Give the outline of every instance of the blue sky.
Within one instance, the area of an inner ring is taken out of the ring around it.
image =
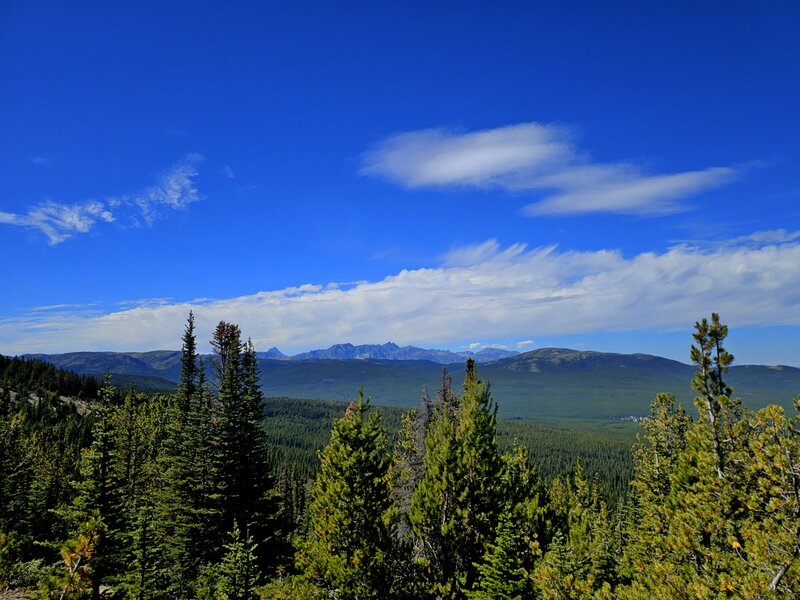
[[[219,319],[239,322],[258,347],[296,352],[339,342],[411,344],[459,349],[497,344],[526,350],[551,345],[656,353],[686,360],[693,322],[717,310],[732,329],[730,345],[740,362],[800,364],[800,118],[800,5],[795,2],[322,3],[298,2],[43,3],[11,1],[0,5],[0,250],[5,257],[0,298],[0,353],[177,348],[187,310],[193,308],[204,340]]]

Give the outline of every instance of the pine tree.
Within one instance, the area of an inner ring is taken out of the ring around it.
[[[221,590],[227,600],[253,600],[257,598],[256,589],[259,584],[260,575],[258,570],[256,552],[257,545],[253,540],[252,536],[245,538],[236,524],[230,534],[230,540],[225,546],[226,551],[222,559],[219,570]]]
[[[40,590],[45,598],[57,597],[61,600],[75,600],[86,597],[86,593],[91,593],[94,598],[98,577],[94,570],[97,562],[97,552],[105,531],[102,520],[95,516],[91,516],[79,526],[75,538],[68,541],[62,546],[60,553],[64,570],[57,574],[46,577],[40,584]]]
[[[477,566],[478,576],[474,591],[468,593],[469,600],[520,600],[532,597],[537,593],[533,575],[535,566],[542,553],[542,546],[546,541],[548,524],[546,508],[536,473],[529,465],[527,450],[517,447],[514,451],[503,455],[503,473],[501,481],[504,499],[503,511],[500,515],[493,541],[489,544],[482,560]]]
[[[224,538],[223,524],[221,518],[221,493],[219,480],[216,438],[211,398],[206,387],[203,365],[200,365],[181,436],[175,464],[175,478],[172,489],[180,504],[176,517],[175,537],[178,544],[177,555],[186,589],[191,591],[192,583],[196,578],[203,563],[217,561]]]
[[[432,403],[428,400],[427,396],[423,398],[424,413],[429,423],[432,416],[433,410],[445,411],[450,413],[452,417],[457,413],[460,403],[460,398],[453,390],[452,376],[445,367],[442,370],[440,387],[437,388],[435,397]]]
[[[262,567],[275,558],[267,541],[273,532],[276,508],[271,492],[273,481],[268,463],[263,432],[260,425],[264,409],[255,349],[251,341],[242,345],[238,326],[220,322],[211,345],[219,352],[216,363],[221,369],[222,378],[219,384],[219,417],[217,427],[218,451],[216,468],[220,478],[220,503],[223,524],[231,529],[235,523],[257,540]]]
[[[408,515],[417,543],[417,553],[432,585],[454,586],[459,574],[458,528],[455,521],[458,492],[458,457],[455,418],[446,411],[437,410],[426,435],[425,474],[414,491],[409,508]]]
[[[743,465],[744,493],[743,503],[747,510],[739,530],[740,536],[730,541],[737,558],[736,578],[743,596],[755,597],[772,593],[785,597],[800,597],[800,482],[800,397],[794,403],[795,415],[787,419],[782,408],[774,405],[766,407],[747,419],[747,448],[731,458]]]
[[[137,600],[150,600],[164,597],[165,586],[160,584],[164,582],[162,557],[158,553],[156,533],[156,516],[155,507],[150,496],[144,496],[138,507],[131,533],[132,542],[130,555],[132,559],[132,567],[129,571],[127,579],[128,595]]]
[[[241,333],[240,328],[236,324],[220,321],[215,328],[210,344],[216,356],[212,362],[218,387],[222,394],[222,388],[225,383],[225,378],[229,373],[232,377],[232,381],[228,383],[229,387],[240,382]],[[231,393],[238,391],[232,389]]]
[[[427,431],[427,425],[424,421],[424,412],[413,409],[402,415],[400,431],[398,432],[393,462],[392,477],[392,486],[395,499],[401,514],[407,514],[413,493],[424,473],[425,438]],[[405,537],[409,530],[408,524],[404,522],[400,526],[400,537]]]
[[[188,414],[192,400],[198,391],[198,382],[199,370],[195,331],[193,311],[190,311],[182,340],[181,357],[181,369],[179,383],[177,393],[177,401],[182,414]]]
[[[264,412],[264,399],[260,384],[260,376],[257,363],[257,355],[252,341],[248,339],[244,349],[243,364],[242,420],[239,426],[240,445],[242,454],[241,459],[246,467],[245,478],[247,485],[243,487],[241,494],[242,517],[249,519],[251,523],[267,525],[266,521],[274,517],[275,508],[269,498],[270,490],[274,482],[268,465],[264,434],[261,425]],[[269,532],[262,527],[256,538],[262,542],[267,539]]]
[[[218,464],[216,468],[220,476],[222,521],[226,530],[231,530],[236,522],[248,523],[248,519],[243,502],[243,490],[248,483],[246,479],[246,450],[241,442],[243,433],[240,429],[245,420],[245,410],[242,402],[243,382],[241,331],[237,325],[220,322],[215,331],[211,343],[217,354],[214,364],[218,380],[218,421],[217,425],[218,443]]]
[[[100,599],[100,587],[107,577],[116,571],[123,551],[124,514],[121,495],[123,482],[115,468],[117,454],[114,410],[111,404],[115,391],[107,374],[101,393],[100,405],[96,412],[96,421],[93,430],[94,439],[90,448],[84,455],[81,469],[82,480],[78,486],[78,493],[73,506],[68,510],[70,521],[80,523],[81,528],[91,518],[98,523],[96,530],[100,532],[93,544],[93,565],[90,573],[92,598],[96,600]]]
[[[172,403],[167,409],[167,434],[158,457],[159,484],[152,501],[153,527],[140,521],[137,530],[139,539],[146,537],[153,540],[158,566],[154,571],[172,598],[193,597],[200,572],[206,572],[220,561],[227,533],[236,525],[257,543],[260,569],[269,564],[273,554],[267,541],[272,533],[275,509],[270,503],[269,489],[272,481],[260,424],[263,408],[255,351],[251,343],[243,347],[238,326],[221,321],[217,327],[211,343],[217,354],[212,363],[215,370],[217,394],[213,394],[206,383],[204,364],[197,359],[193,317],[190,313],[183,339],[181,383]]]
[[[728,333],[728,327],[721,324],[717,313],[712,313],[711,324],[705,318],[695,324],[696,330],[693,336],[698,346],[691,346],[691,358],[698,368],[691,386],[701,394],[695,402],[702,419],[706,420],[711,437],[715,458],[715,468],[719,479],[723,478],[726,465],[726,455],[729,450],[725,447],[729,431],[741,415],[739,401],[730,398],[732,390],[723,379],[734,358],[722,345]]]
[[[128,525],[130,542],[128,573],[125,579],[127,595],[138,600],[172,599],[187,596],[190,591],[191,570],[185,557],[186,545],[181,526],[185,521],[187,506],[181,493],[181,482],[178,458],[179,447],[176,431],[180,419],[178,407],[174,397],[154,395],[138,408],[139,420],[144,442],[145,460],[142,470],[140,491],[135,516],[129,519]]]
[[[474,363],[470,358],[467,363],[463,394],[459,403],[448,400],[437,404],[426,438],[425,473],[413,495],[408,515],[417,540],[419,560],[428,577],[433,593],[443,597],[460,597],[474,585],[477,575],[476,564],[480,561],[493,537],[499,514],[502,509],[501,465],[496,442],[496,409],[486,385],[478,379]]]
[[[579,461],[572,477],[556,478],[552,484],[550,498],[557,529],[542,559],[535,568],[535,576],[541,597],[556,599],[574,599],[611,597],[612,586],[616,581],[617,548],[614,543],[614,533],[608,509],[601,492],[599,480],[589,481]]]
[[[625,568],[631,584],[618,589],[620,597],[645,598],[655,595],[667,598],[702,597],[760,598],[774,595],[790,597],[798,593],[798,518],[800,514],[800,479],[797,474],[800,448],[793,420],[785,419],[782,409],[770,406],[754,415],[743,409],[723,377],[734,358],[722,346],[728,330],[713,313],[711,323],[704,319],[696,324],[692,357],[698,369],[692,386],[700,393],[695,402],[700,418],[692,424],[669,397],[659,397],[647,426],[648,443],[637,451],[635,494]]]
[[[651,569],[645,566],[652,562],[661,565],[667,561],[671,550],[663,542],[671,517],[671,508],[664,503],[670,492],[672,475],[677,468],[678,458],[687,443],[687,431],[692,421],[672,394],[658,394],[652,403],[649,415],[642,423],[645,434],[644,440],[637,440],[633,450],[635,465],[635,476],[631,484],[633,492],[626,531],[627,540],[622,568],[627,578],[641,580],[649,579],[654,587],[661,576],[658,567]]]
[[[691,355],[698,369],[692,384],[700,395],[694,400],[700,418],[687,429],[685,446],[679,453],[670,477],[670,491],[662,501],[669,512],[664,516],[668,525],[662,537],[669,551],[661,565],[653,571],[658,574],[656,581],[647,582],[647,577],[641,578],[647,586],[659,586],[669,576],[676,596],[687,594],[704,595],[714,593],[731,597],[739,597],[735,575],[737,559],[732,542],[741,539],[745,487],[741,464],[731,460],[742,448],[746,442],[740,402],[730,396],[732,391],[723,378],[734,358],[722,346],[728,331],[714,312],[710,323],[705,319],[697,323],[694,338],[698,346],[692,346]]]
[[[527,559],[535,554],[537,547],[529,545],[530,541],[526,537],[519,529],[510,511],[506,510],[500,516],[495,539],[488,548],[483,560],[478,566],[478,578],[476,590],[467,594],[471,600],[519,600],[531,597],[535,592],[531,572],[526,566]]]
[[[21,533],[30,530],[30,511],[29,492],[34,474],[31,453],[37,449],[31,447],[25,434],[26,418],[21,410],[0,418],[0,531],[10,534],[14,532]]]
[[[151,570],[155,579],[163,582],[163,586],[173,598],[191,597],[194,593],[194,586],[203,562],[216,563],[221,553],[226,529],[221,517],[220,462],[211,396],[205,382],[204,365],[197,360],[193,321],[193,316],[190,312],[183,340],[181,363],[180,387],[164,411],[167,416],[166,435],[157,457],[157,485],[152,497],[152,505],[144,508],[156,519],[153,524],[140,519],[137,526],[138,540],[149,539],[156,550],[153,554],[157,565]],[[140,556],[151,549],[139,546]]]
[[[313,487],[308,511],[309,537],[300,543],[296,563],[305,580],[317,587],[321,597],[334,597],[343,599],[396,597],[391,559],[393,552],[392,532],[393,522],[392,500],[389,486],[391,458],[385,430],[382,425],[379,413],[370,410],[369,402],[360,391],[358,400],[349,405],[343,417],[334,422],[329,443],[320,453],[320,468]]]

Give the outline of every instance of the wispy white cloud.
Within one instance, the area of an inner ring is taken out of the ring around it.
[[[515,345],[518,350],[522,350],[531,346],[535,344],[534,340],[524,340],[517,342]]]
[[[472,342],[467,345],[468,350],[476,353],[486,349],[493,349],[510,350],[509,346],[505,344],[496,344],[480,342]]]
[[[31,311],[55,311],[85,309],[98,305],[97,301],[90,303],[83,303],[61,304],[32,307]]]
[[[717,241],[717,245],[736,246],[748,245],[749,246],[757,246],[767,244],[773,244],[777,245],[794,243],[800,240],[800,231],[788,231],[784,229],[779,229],[775,230],[769,230],[757,231],[750,234],[741,236],[728,240]]]
[[[736,175],[735,169],[718,167],[697,171],[666,175],[650,176],[632,175],[620,177],[616,176],[588,185],[582,182],[575,185],[568,183],[564,184],[562,193],[549,196],[538,202],[527,205],[523,210],[524,215],[550,215],[604,212],[613,212],[635,214],[665,214],[683,210],[687,207],[677,201],[690,197],[728,182]]]
[[[0,211],[0,223],[38,230],[44,234],[51,245],[56,245],[78,234],[87,233],[99,223],[110,223],[121,219],[128,219],[136,223],[141,219],[149,225],[162,215],[163,209],[180,210],[198,199],[198,193],[192,178],[197,175],[197,163],[203,158],[199,155],[192,154],[175,164],[160,176],[157,184],[131,195],[109,197],[104,200],[90,200],[74,203],[59,203],[48,199],[35,205],[23,214]]]
[[[107,222],[114,222],[114,216],[102,202],[91,200],[83,203],[67,204],[61,204],[51,201],[45,201],[33,207],[24,215],[0,212],[0,223],[15,225],[23,227],[37,229],[46,235],[51,245],[59,244],[77,233],[87,233],[98,221]]]
[[[505,249],[502,248],[496,239],[490,239],[481,243],[453,248],[442,257],[442,265],[448,267],[463,266],[467,266],[485,262],[492,260],[496,262],[501,262],[510,260],[525,250],[526,246],[523,244],[515,244]]]
[[[233,170],[230,166],[226,165],[224,165],[221,172],[224,176],[230,179],[234,179],[235,178],[235,174]]]
[[[82,350],[141,350],[177,347],[188,310],[194,309],[200,339],[207,340],[218,320],[236,321],[261,349],[275,345],[290,352],[325,346],[335,342],[371,343],[392,340],[400,344],[437,345],[462,345],[477,339],[521,339],[596,332],[684,328],[698,318],[718,310],[732,327],[800,324],[800,237],[790,241],[717,245],[713,247],[680,244],[661,252],[646,252],[629,258],[612,249],[580,252],[553,248],[522,249],[509,254],[500,248],[469,264],[405,270],[377,281],[359,282],[350,286],[306,285],[225,299],[148,303],[103,313],[66,311],[0,319],[0,353]],[[786,233],[774,236],[784,240],[795,235]],[[768,241],[771,236],[763,232],[759,236]]]
[[[31,157],[31,163],[38,166],[46,166],[51,164],[51,162],[48,158],[39,156],[34,156],[36,157]]]
[[[159,177],[158,183],[134,194],[109,198],[108,202],[111,206],[134,207],[139,210],[129,215],[135,220],[140,218],[149,225],[161,217],[164,209],[173,210],[181,210],[199,199],[199,195],[192,179],[198,175],[197,164],[204,158],[198,154],[190,154],[179,162],[173,165]]]
[[[387,138],[365,154],[362,173],[383,176],[410,187],[464,185],[492,185],[509,186],[520,185],[533,174],[546,174],[559,165],[572,162],[574,155],[568,130],[555,126],[527,123],[471,133],[460,133],[439,129],[433,129],[404,133]]]
[[[563,215],[600,212],[656,215],[687,209],[680,201],[729,182],[739,173],[733,167],[716,167],[678,173],[650,174],[633,164],[594,162],[578,149],[569,128],[551,124],[523,123],[494,129],[466,133],[439,129],[432,129],[397,134],[382,141],[363,155],[362,174],[381,176],[408,187],[445,186],[497,187],[512,191],[534,192],[546,195],[522,210],[525,215]]]

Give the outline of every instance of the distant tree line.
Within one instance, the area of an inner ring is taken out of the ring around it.
[[[432,598],[501,599],[546,598],[800,598],[800,438],[797,413],[789,418],[775,405],[751,413],[734,397],[725,377],[733,358],[723,345],[728,332],[716,314],[697,323],[692,349],[698,417],[692,419],[670,394],[657,395],[632,453],[633,477],[626,495],[578,462],[568,473],[543,477],[525,444],[499,443],[495,402],[471,359],[467,361],[463,385],[455,387],[446,371],[433,396],[424,395],[420,408],[391,418],[391,428],[362,392],[335,421],[316,465],[303,464],[318,422],[334,407],[323,404],[264,404],[254,348],[235,324],[220,322],[213,335],[213,374],[209,378],[197,354],[193,317],[190,313],[183,339],[180,383],[176,394],[147,396],[132,389],[120,396],[107,381],[97,391],[89,416],[67,408],[55,417],[36,413],[32,403],[0,395],[0,585],[35,588],[40,598],[172,598],[223,599],[282,598]],[[290,432],[264,429],[264,414],[301,432],[293,455]]]

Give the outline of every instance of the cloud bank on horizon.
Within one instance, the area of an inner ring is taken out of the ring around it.
[[[198,154],[190,154],[166,170],[159,178],[158,183],[133,194],[109,197],[101,201],[93,199],[75,203],[60,203],[50,200],[45,200],[36,204],[24,214],[19,214],[0,211],[0,223],[38,230],[46,236],[50,245],[57,245],[77,235],[91,231],[100,222],[110,223],[128,220],[134,227],[144,223],[150,226],[163,215],[164,210],[182,210],[198,199],[198,193],[192,178],[198,174],[196,166],[203,158]]]
[[[775,231],[757,233],[713,244],[677,244],[660,253],[646,252],[628,258],[614,248],[591,251],[560,250],[556,247],[528,248],[521,243],[504,249],[494,240],[451,251],[438,267],[408,269],[382,279],[351,284],[305,285],[224,299],[178,302],[152,300],[101,313],[97,308],[44,307],[25,316],[0,320],[0,354],[89,350],[139,351],[177,347],[188,311],[194,309],[200,340],[206,340],[219,319],[238,322],[260,350],[274,345],[291,352],[342,342],[367,343],[390,340],[403,344],[436,345],[471,342],[477,339],[518,339],[519,348],[529,347],[536,336],[615,331],[662,330],[687,327],[686,320],[718,311],[731,326],[800,325],[800,232]]]
[[[654,216],[687,210],[683,200],[732,181],[739,173],[734,167],[710,167],[698,170],[665,174],[648,174],[634,164],[624,162],[604,163],[593,161],[576,146],[571,130],[564,126],[531,122],[472,132],[460,132],[443,129],[428,129],[397,134],[383,140],[363,155],[362,174],[380,176],[410,188],[460,186],[491,187],[514,191],[546,193],[544,197],[523,207],[522,214],[529,216],[601,213],[639,214]]]

